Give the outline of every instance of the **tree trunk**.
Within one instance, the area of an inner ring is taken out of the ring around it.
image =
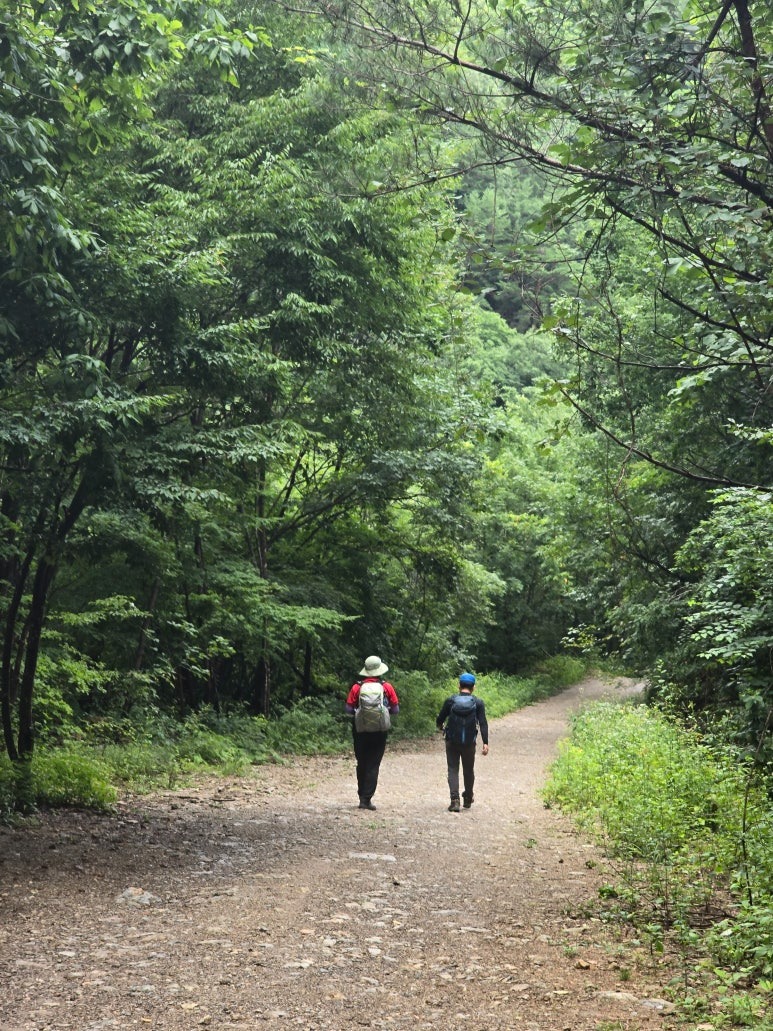
[[[757,46],[748,0],[734,0],[734,5],[737,15],[744,57],[751,72],[751,85],[756,105],[762,135],[766,142],[769,156],[773,157],[773,118],[767,96],[765,80],[760,67],[761,61]]]
[[[85,508],[89,490],[86,473],[80,471],[80,480],[68,505],[62,508],[60,495],[48,510],[52,513],[48,542],[39,563],[33,584],[29,613],[26,622],[26,642],[17,646],[24,649],[24,664],[20,682],[17,708],[18,714],[18,753],[21,760],[31,757],[34,745],[33,724],[33,700],[36,674],[47,602],[51,586],[55,577],[62,547],[73,527]]]
[[[29,627],[24,660],[24,668],[19,690],[18,707],[18,750],[19,758],[24,760],[31,756],[34,744],[32,706],[37,665],[48,594],[57,568],[47,555],[42,558],[34,579],[30,608]]]
[[[138,671],[142,668],[144,661],[147,639],[147,631],[151,621],[157,602],[160,589],[160,578],[156,578],[154,582],[148,607],[148,616],[143,622],[140,634],[140,638],[137,649],[135,654],[134,669]]]
[[[0,707],[2,711],[3,734],[7,754],[14,763],[19,757],[15,742],[12,721],[12,709],[18,686],[17,665],[14,661],[14,650],[20,609],[30,567],[34,554],[34,550],[29,550],[14,575],[15,582],[13,591],[5,618],[5,626],[2,657],[0,668]],[[20,641],[18,647],[24,646]]]
[[[258,571],[261,579],[268,580],[268,560],[269,544],[265,526],[265,494],[267,473],[265,461],[259,467],[257,501],[256,508],[258,519],[258,525],[256,535]],[[254,712],[267,718],[270,713],[271,691],[271,672],[267,637],[265,635],[262,644],[262,654],[259,660],[254,682],[253,705]]]
[[[208,673],[206,687],[206,702],[219,714],[221,710],[219,690],[219,686],[223,664],[223,660],[218,657],[210,657],[207,665]]]
[[[254,685],[252,707],[254,714],[268,717],[270,713],[270,665],[265,652],[259,660],[254,679]]]
[[[311,642],[307,641],[305,646],[304,659],[304,665],[301,688],[302,697],[307,697],[311,695],[312,691],[312,658],[313,654]]]

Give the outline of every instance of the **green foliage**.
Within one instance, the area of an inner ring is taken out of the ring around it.
[[[508,676],[500,673],[489,673],[477,676],[476,693],[485,701],[488,718],[495,719],[552,695],[578,680],[587,671],[584,663],[565,657],[546,660],[534,669],[531,676],[521,677]],[[395,718],[395,737],[414,737],[425,736],[434,733],[436,717],[445,699],[457,689],[453,678],[444,682],[432,680],[423,672],[412,671],[399,674],[400,714]]]
[[[459,332],[469,302],[456,297],[451,232],[454,211],[442,185],[376,193],[369,186],[378,175],[398,185],[409,166],[412,140],[398,114],[372,109],[355,82],[327,79],[313,60],[299,61],[295,20],[271,13],[276,47],[253,47],[266,37],[229,25],[219,11],[198,5],[191,25],[184,5],[172,5],[181,22],[158,22],[160,54],[150,55],[139,45],[153,13],[138,0],[108,6],[103,15],[89,3],[69,13],[69,30],[86,47],[89,18],[97,27],[99,43],[83,56],[108,131],[90,148],[74,132],[71,164],[53,145],[45,176],[57,185],[56,210],[70,225],[88,227],[88,242],[60,250],[58,298],[4,298],[0,316],[14,326],[0,343],[7,361],[0,386],[0,594],[8,648],[0,680],[5,747],[12,754],[32,751],[32,725],[45,737],[66,736],[92,716],[118,719],[157,703],[165,711],[245,703],[266,716],[339,666],[374,630],[408,640],[418,621],[424,630],[421,660],[428,667],[457,658],[449,639],[467,618],[467,639],[488,614],[498,579],[471,561],[462,548],[470,518],[458,502],[453,509],[455,483],[473,478],[479,457],[468,447],[481,412],[444,355]],[[39,13],[34,60],[45,63],[48,44],[57,36],[56,4]],[[142,93],[142,118],[108,118]],[[68,98],[76,68],[49,69]],[[478,597],[479,605],[463,609],[456,583]],[[239,90],[223,85],[223,71],[239,70]],[[382,580],[384,600],[372,606],[373,584]],[[148,76],[128,83],[125,96],[120,73]],[[204,754],[220,751],[197,735]],[[21,110],[33,94],[13,94]],[[18,28],[35,36],[33,19]]]
[[[101,720],[94,724],[82,746],[86,754],[96,753],[109,768],[116,782],[133,790],[144,791],[163,785],[172,786],[195,771],[218,770],[224,773],[241,773],[253,762],[266,760],[264,720],[244,714],[219,714],[210,708],[205,707],[180,721],[156,711],[148,718],[125,719],[120,721]]]
[[[769,761],[771,618],[770,551],[771,428],[770,349],[773,303],[769,271],[773,174],[769,69],[772,42],[769,6],[761,2],[703,6],[687,3],[577,5],[564,0],[441,6],[429,0],[402,6],[359,0],[333,15],[359,47],[346,53],[376,94],[410,105],[464,140],[444,167],[445,152],[416,148],[423,175],[460,174],[458,205],[464,215],[466,284],[522,332],[539,311],[544,329],[553,332],[563,367],[546,401],[572,405],[573,420],[561,409],[557,432],[544,434],[558,486],[552,492],[527,458],[532,438],[508,415],[501,455],[491,450],[477,559],[505,584],[479,654],[508,673],[520,659],[554,651],[572,627],[595,627],[594,638],[621,662],[640,671],[657,664],[656,691],[679,711],[728,714],[721,729]],[[472,367],[498,384],[506,382],[508,338],[486,318],[479,325],[492,347],[476,354]],[[505,408],[512,401],[499,389],[496,401]]]
[[[773,890],[769,889],[765,900],[751,903],[743,899],[738,910],[731,918],[720,921],[710,929],[707,942],[712,953],[723,967],[739,972],[746,978],[773,980]]]
[[[550,690],[551,695],[576,683],[589,672],[590,665],[586,656],[579,658],[565,653],[544,658],[535,664],[533,672],[538,681]]]
[[[93,232],[74,221],[63,196],[63,176],[87,169],[99,148],[122,136],[127,123],[150,114],[146,98],[161,68],[188,53],[215,66],[224,77],[232,77],[236,60],[251,50],[257,40],[255,33],[231,31],[217,9],[199,3],[191,18],[185,4],[169,3],[163,7],[138,0],[117,0],[113,3],[82,3],[17,4],[1,25],[0,69],[2,118],[0,122],[0,239],[2,243],[4,278],[19,285],[11,290],[11,314],[23,318],[23,310],[12,302],[44,298],[58,305],[72,301],[66,278],[57,271],[61,256],[94,243]],[[0,321],[14,336],[15,318]]]
[[[0,819],[9,817],[15,811],[28,812],[40,807],[84,807],[96,809],[108,809],[117,798],[113,772],[107,764],[93,754],[87,755],[75,748],[62,748],[38,752],[30,762],[13,763],[5,757],[0,757]]]
[[[692,706],[709,718],[722,717],[724,732],[742,744],[761,764],[773,759],[768,731],[773,699],[770,675],[770,658],[773,647],[773,550],[770,531],[773,509],[770,492],[736,490],[716,493],[710,515],[692,531],[676,556],[677,569],[690,579],[690,587],[683,592],[683,632],[673,650],[663,658],[653,682],[652,695],[668,708]]]
[[[564,743],[545,790],[545,799],[576,814],[582,825],[598,836],[615,860],[621,883],[609,892],[618,902],[621,913],[647,931],[655,943],[671,925],[685,931],[692,923],[703,924],[718,910],[723,893],[731,887],[739,899],[738,924],[734,917],[713,930],[709,939],[713,947],[758,976],[766,973],[771,954],[767,930],[773,881],[769,845],[772,815],[768,796],[750,782],[751,772],[732,752],[709,747],[696,735],[668,721],[663,715],[639,706],[592,705],[575,718],[570,739]],[[759,921],[759,938],[753,943],[755,921]]]
[[[176,746],[172,740],[142,740],[119,743],[106,743],[98,748],[90,749],[86,748],[86,754],[96,754],[110,771],[111,780],[122,789],[126,788],[139,792],[149,791],[159,787],[173,787],[181,778],[181,773]]]
[[[348,720],[343,717],[340,699],[311,697],[302,699],[276,718],[264,723],[266,747],[262,761],[288,755],[338,754],[347,746],[350,736]]]
[[[712,953],[723,966],[735,971],[747,979],[773,981],[773,851],[770,844],[773,839],[773,807],[768,799],[768,808],[759,812],[752,810],[744,830],[741,862],[734,879],[734,886],[739,897],[739,905],[732,917],[720,921],[711,928],[708,937],[708,945]]]
[[[62,749],[36,756],[33,760],[32,778],[37,804],[57,807],[66,806],[85,806],[93,808],[108,808],[115,800],[118,794],[111,783],[109,767],[94,758],[68,749]]]
[[[419,737],[431,735],[435,730],[435,720],[449,690],[439,682],[422,671],[405,671],[394,677],[400,700],[400,712],[393,722],[394,729],[393,733],[396,738],[407,737]]]
[[[118,784],[139,791],[147,791],[162,785],[172,786],[198,772],[209,771],[225,774],[243,774],[252,765],[277,761],[288,755],[335,754],[346,748],[348,740],[348,728],[342,714],[340,701],[306,697],[270,720],[238,709],[220,713],[209,707],[203,707],[180,722],[158,714],[140,730],[139,725],[127,720],[116,726],[101,720],[99,732],[104,739],[100,745],[92,732],[91,742],[82,746],[85,754],[96,754]]]
[[[534,330],[524,333],[520,333],[509,327],[502,317],[482,304],[471,321],[472,340],[467,365],[476,382],[482,386],[490,383],[499,397],[508,396],[512,390],[521,391],[543,377],[557,377],[565,370],[555,355],[551,335]]]
[[[542,394],[537,388],[522,393],[507,392],[505,409],[499,414],[489,444],[478,490],[476,558],[484,568],[496,570],[504,588],[495,597],[492,617],[478,639],[476,650],[481,664],[509,675],[521,675],[543,656],[557,654],[573,624],[588,622],[598,611],[598,595],[587,588],[590,549],[603,546],[604,533],[595,521],[590,497],[582,493],[583,460],[561,429],[560,421],[567,417],[566,409],[539,404]]]
[[[520,341],[518,366],[509,365],[509,376],[503,381],[527,385],[540,374],[558,372],[558,364],[537,335],[528,331],[538,328],[556,293],[566,288],[567,253],[571,253],[570,231],[559,233],[553,225],[544,234],[538,227],[538,217],[552,188],[542,173],[519,164],[492,163],[470,169],[460,182],[460,203],[463,213],[465,253],[464,285],[485,300],[484,313],[489,307],[500,316],[503,324],[519,331],[513,336]],[[489,339],[493,352],[490,360],[486,352],[481,357],[489,369],[501,368],[502,354],[498,347],[502,335],[494,319],[486,317],[481,324],[482,334]]]
[[[538,663],[524,676],[516,677],[492,672],[480,679],[480,686],[476,685],[476,692],[485,697],[487,714],[491,718],[497,718],[554,695],[581,678],[587,671],[586,663],[566,656],[559,656],[545,659]]]

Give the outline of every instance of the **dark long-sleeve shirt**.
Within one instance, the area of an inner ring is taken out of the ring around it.
[[[476,711],[476,720],[480,731],[483,744],[488,744],[488,725],[485,710],[485,704],[481,698],[474,696]],[[442,707],[437,717],[436,722],[438,729],[442,730],[447,719],[451,712],[452,705],[457,695],[465,692],[459,692],[447,698]]]

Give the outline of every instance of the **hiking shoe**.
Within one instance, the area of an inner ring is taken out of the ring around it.
[[[464,808],[469,809],[473,803],[474,799],[471,793],[470,794],[464,793],[463,796],[463,804]]]
[[[460,812],[460,801],[458,797],[454,797],[456,798],[452,798],[448,810],[450,812]]]
[[[359,804],[359,808],[364,809],[372,810],[376,810],[376,806],[374,805],[370,799],[362,799]]]

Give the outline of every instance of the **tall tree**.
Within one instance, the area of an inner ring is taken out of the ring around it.
[[[11,4],[1,28],[0,218],[2,305],[0,312],[0,349],[3,371],[0,393],[0,594],[3,622],[0,694],[5,748],[13,760],[30,754],[33,743],[32,700],[48,599],[68,538],[87,507],[115,485],[114,443],[132,435],[132,429],[161,402],[138,391],[130,400],[110,388],[109,368],[122,360],[113,340],[104,353],[93,337],[94,325],[76,293],[77,265],[81,255],[95,253],[94,223],[78,211],[67,195],[68,183],[88,178],[96,151],[122,136],[127,123],[147,113],[143,96],[161,64],[188,50],[226,68],[233,55],[252,46],[251,38],[229,32],[214,9],[198,4],[193,27],[183,4],[170,4],[163,9],[135,0],[106,4],[73,3]]]
[[[18,612],[8,609],[7,748],[12,753],[13,702],[21,725],[31,728],[35,663],[22,697],[13,680],[29,653],[22,544],[38,547],[37,516],[52,523],[57,545],[44,551],[52,579],[41,585],[37,647],[43,643],[43,617],[49,615],[50,653],[66,676],[80,651],[84,683],[106,686],[131,703],[153,689],[163,701],[192,705],[229,693],[267,714],[272,701],[272,673],[280,663],[286,690],[300,664],[308,687],[312,646],[353,618],[363,619],[369,576],[348,591],[325,567],[331,555],[392,526],[394,551],[405,552],[412,528],[437,520],[435,539],[447,541],[455,522],[439,512],[460,469],[474,465],[462,450],[474,423],[443,354],[456,333],[455,269],[449,248],[452,209],[441,187],[381,195],[373,183],[402,175],[411,141],[399,119],[366,109],[356,85],[332,84],[319,74],[313,52],[284,44],[286,27],[275,23],[276,42],[253,57],[232,48],[239,88],[224,85],[218,69],[192,59],[157,79],[150,116],[108,141],[60,191],[71,221],[88,227],[95,244],[67,257],[70,303],[57,305],[40,343],[40,356],[22,410],[5,395],[15,439],[25,434],[24,467],[7,465],[7,494],[20,509],[10,533],[18,553]],[[52,499],[40,506],[47,475]],[[67,571],[52,596],[53,575]],[[40,472],[34,481],[26,474],[32,462]]]
[[[457,128],[463,139],[478,136],[491,163],[526,162],[551,186],[541,217],[546,231],[572,225],[580,256],[565,269],[574,273],[574,287],[554,303],[545,325],[552,329],[571,370],[556,389],[573,405],[584,428],[606,440],[618,468],[601,477],[616,511],[608,522],[620,566],[590,582],[637,660],[649,661],[689,626],[682,604],[696,567],[674,556],[691,533],[729,532],[718,513],[708,519],[712,489],[730,488],[727,504],[739,504],[745,490],[750,510],[759,510],[771,485],[773,326],[770,275],[773,172],[773,123],[768,76],[773,29],[770,5],[757,0],[570,3],[563,0],[501,0],[497,3],[432,0],[406,5],[350,0],[324,12],[358,41],[362,72],[380,85],[373,95],[411,109],[419,118]],[[442,174],[429,148],[421,153],[423,175]],[[763,639],[764,607],[755,606],[756,636]],[[766,580],[757,569],[753,595],[761,598]],[[721,552],[734,562],[736,541],[726,543]],[[738,625],[738,657],[748,654]],[[733,694],[725,678],[722,698]]]
[[[562,188],[544,214],[554,222],[593,216],[599,231],[589,238],[590,253],[604,254],[613,243],[615,224],[638,226],[650,257],[651,282],[661,310],[673,312],[681,330],[662,354],[650,355],[636,334],[620,339],[617,350],[602,349],[587,333],[582,311],[593,305],[580,294],[577,312],[561,326],[565,336],[574,343],[580,374],[566,392],[586,418],[628,451],[706,484],[769,484],[770,469],[736,470],[731,448],[720,450],[708,464],[687,449],[676,455],[639,440],[632,410],[626,427],[610,424],[595,404],[593,385],[582,373],[604,359],[620,382],[644,368],[676,388],[673,405],[704,404],[704,395],[723,390],[727,441],[743,426],[756,433],[770,425],[771,299],[768,278],[773,181],[773,120],[766,76],[773,26],[768,4],[741,0],[703,4],[682,0],[650,3],[586,5],[553,0],[517,0],[499,4],[432,1],[402,6],[349,0],[335,14],[368,47],[377,82],[390,82],[394,96],[422,114],[482,135],[494,160],[530,162]]]

